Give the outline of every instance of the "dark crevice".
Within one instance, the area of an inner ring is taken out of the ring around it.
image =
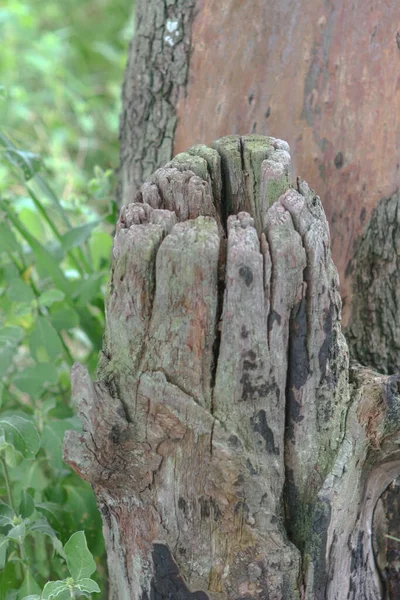
[[[221,160],[221,193],[219,207],[215,206],[216,210],[220,209],[220,218],[226,237],[220,238],[220,242],[218,268],[218,284],[217,307],[215,321],[215,334],[213,346],[213,361],[211,367],[211,376],[210,380],[211,396],[211,403],[210,410],[212,415],[214,410],[214,390],[216,382],[216,378],[221,341],[222,331],[221,332],[223,305],[225,290],[225,282],[227,262],[227,240],[228,236],[227,229],[227,196],[228,184],[230,187],[229,176],[229,172],[224,165],[223,155],[217,150]]]

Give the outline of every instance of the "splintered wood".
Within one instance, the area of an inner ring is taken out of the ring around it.
[[[374,507],[383,491],[399,472],[399,396],[392,379],[354,366],[349,383],[349,356],[339,323],[341,307],[336,270],[331,258],[329,230],[320,199],[304,182],[289,183],[290,156],[285,141],[257,136],[233,136],[216,141],[212,147],[196,146],[155,172],[143,185],[133,203],[122,208],[116,232],[106,309],[106,328],[96,383],[92,383],[84,367],[73,368],[73,395],[83,423],[83,433],[67,432],[64,451],[66,461],[93,485],[103,517],[110,581],[110,597],[114,600],[206,600],[377,599],[385,592],[382,574],[374,562],[371,534]]]

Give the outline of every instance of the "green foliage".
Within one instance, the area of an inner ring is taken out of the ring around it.
[[[111,236],[116,217],[114,169],[118,163],[117,134],[120,90],[127,47],[132,31],[132,1],[124,0],[73,0],[40,2],[36,0],[10,0],[0,10],[0,36],[2,40],[2,60],[0,64],[0,556],[0,600],[90,597],[104,586],[104,544],[101,533],[101,521],[91,488],[62,462],[62,441],[66,429],[80,429],[70,401],[69,368],[76,359],[95,370],[104,326],[104,298],[111,248]]]

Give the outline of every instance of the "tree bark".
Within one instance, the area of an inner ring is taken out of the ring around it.
[[[130,203],[146,176],[192,144],[207,143],[223,135],[253,133],[284,137],[290,145],[293,157],[293,174],[307,180],[320,194],[331,227],[333,256],[340,275],[344,325],[353,322],[353,284],[357,276],[357,250],[359,241],[379,200],[393,195],[400,186],[398,149],[400,102],[398,68],[400,57],[400,10],[397,3],[383,0],[269,0],[137,0],[137,28],[126,71],[121,128],[121,202]]]
[[[106,329],[97,380],[93,384],[85,368],[76,365],[72,371],[73,395],[83,423],[83,433],[67,432],[64,449],[65,460],[93,486],[103,517],[112,599],[157,600],[383,599],[389,588],[385,556],[380,550],[383,536],[377,509],[375,527],[382,535],[372,536],[374,511],[383,492],[399,473],[400,377],[380,374],[355,364],[349,368],[349,352],[340,327],[341,304],[337,271],[331,258],[329,228],[320,200],[304,181],[289,185],[290,157],[286,141],[258,136],[230,136],[207,146],[195,146],[149,176],[132,204],[122,208],[115,238],[106,313]]]

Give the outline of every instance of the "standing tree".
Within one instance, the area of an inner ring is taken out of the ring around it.
[[[133,203],[123,207],[117,227],[106,312],[107,325],[96,383],[82,366],[73,369],[73,393],[83,424],[83,433],[68,432],[65,442],[65,459],[93,486],[102,513],[110,579],[110,597],[114,600],[248,600],[382,598],[385,590],[385,563],[372,536],[374,509],[381,495],[400,470],[400,377],[383,375],[354,364],[350,369],[348,349],[339,324],[341,307],[337,273],[330,255],[329,229],[320,200],[304,181],[290,187],[288,145],[280,140],[258,136],[228,136],[210,146],[195,146],[154,172],[142,186]]]

